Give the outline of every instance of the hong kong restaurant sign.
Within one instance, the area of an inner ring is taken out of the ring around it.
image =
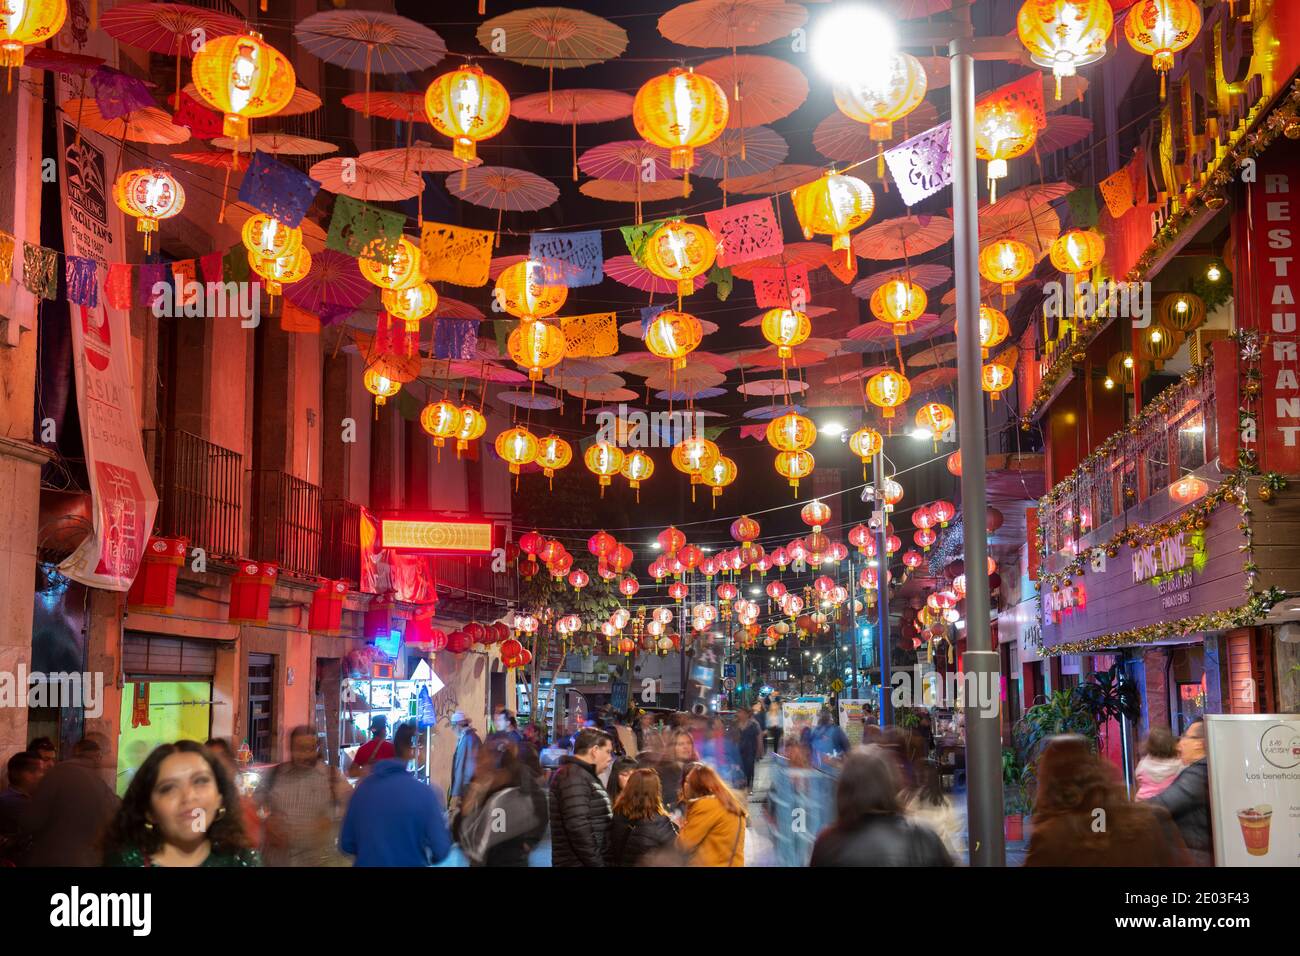
[[[1241,516],[1237,508],[1227,503],[1213,510],[1203,530],[1178,531],[1135,549],[1121,544],[1119,554],[1112,558],[1099,551],[1087,556],[1084,573],[1055,590],[1045,589],[1041,595],[1043,648],[1093,639],[1166,621],[1229,609],[1242,603],[1245,581],[1241,548],[1247,541],[1240,528]]]

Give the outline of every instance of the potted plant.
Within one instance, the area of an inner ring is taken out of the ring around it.
[[[1013,748],[1004,748],[1002,754],[1004,794],[1005,837],[1007,841],[1019,841],[1024,839],[1024,817],[1033,811],[1027,788],[1028,775],[1027,770],[1018,753]]]

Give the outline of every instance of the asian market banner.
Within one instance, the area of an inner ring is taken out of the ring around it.
[[[1300,719],[1295,715],[1239,714],[1230,715],[1212,714],[1205,717],[1210,795],[1211,825],[1214,838],[1214,854],[1216,866],[1287,867],[1300,866],[1300,804],[1295,795],[1300,792]]]
[[[77,294],[69,303],[76,391],[92,502],[93,533],[60,565],[60,571],[74,581],[108,590],[127,592],[137,575],[157,511],[158,499],[144,454],[132,376],[132,355],[129,312],[111,306],[106,297]],[[124,217],[111,200],[110,177],[120,166],[119,146],[83,128],[79,139],[72,121],[60,113],[56,119],[60,191],[66,256],[93,261],[102,285],[109,264],[124,260]],[[104,33],[93,30],[79,47],[76,31],[64,31],[57,40],[61,48],[114,60],[113,42]],[[60,103],[83,94],[68,75],[55,76],[56,98]],[[89,285],[83,275],[77,284]]]

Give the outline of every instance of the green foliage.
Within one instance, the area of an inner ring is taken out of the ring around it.
[[[1097,726],[1104,727],[1109,721],[1124,718],[1135,721],[1140,717],[1141,705],[1140,695],[1136,683],[1124,675],[1116,663],[1107,671],[1090,674],[1087,680],[1076,688],[1074,692]]]

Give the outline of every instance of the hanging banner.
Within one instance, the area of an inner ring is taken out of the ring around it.
[[[709,230],[718,241],[717,265],[727,267],[780,254],[784,247],[782,234],[771,197],[763,198],[706,212],[705,219]]]
[[[132,347],[129,312],[110,306],[107,296],[99,296],[93,306],[69,302],[76,390],[92,504],[93,532],[60,566],[60,572],[79,583],[108,590],[128,592],[140,568],[157,510],[158,499],[144,453],[132,375]],[[121,167],[118,145],[84,128],[79,138],[71,120],[59,114],[55,120],[60,163],[59,180],[65,254],[96,261],[97,285],[106,282],[108,264],[126,260],[123,215],[110,200],[110,176]],[[55,43],[62,50],[101,56],[115,63],[115,43],[97,30],[85,37],[85,46],[76,46],[75,31],[63,31]],[[61,102],[81,96],[80,82],[65,74],[55,74],[56,101]]]
[[[1240,714],[1212,714],[1205,717],[1212,831],[1214,836],[1214,857],[1216,866],[1287,867],[1300,866],[1300,806],[1295,798],[1300,789],[1300,720],[1294,715]]]
[[[585,358],[608,357],[616,354],[618,350],[618,331],[616,321],[616,313],[609,312],[568,317],[561,318],[561,330],[566,340],[565,355],[575,358]]]
[[[424,258],[425,277],[430,281],[444,281],[467,287],[481,287],[488,283],[493,239],[493,232],[466,228],[446,224],[425,222],[423,226],[420,245]]]
[[[951,147],[951,125],[945,122],[912,138],[885,152],[884,157],[905,204],[911,206],[932,195],[953,182],[953,161]]]

